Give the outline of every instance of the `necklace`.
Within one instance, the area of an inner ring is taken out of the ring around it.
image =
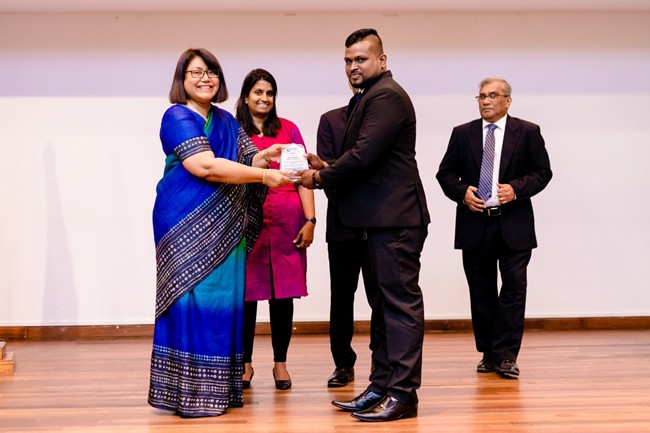
[[[204,115],[203,109],[191,99],[188,99],[188,100],[196,110],[203,118],[207,120],[207,116],[209,112],[210,108],[209,107],[207,111]]]
[[[257,135],[260,137],[262,137],[264,136],[263,129],[266,118],[263,119],[265,120],[260,121],[256,118],[253,118],[253,123],[256,128],[260,131]]]

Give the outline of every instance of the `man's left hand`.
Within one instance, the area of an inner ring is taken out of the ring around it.
[[[503,184],[497,183],[497,197],[501,206],[512,201],[516,200],[516,195],[513,188],[510,184]]]
[[[324,169],[324,168],[328,167],[329,164],[321,159],[318,155],[310,153],[307,153],[305,156],[311,168],[318,170]]]

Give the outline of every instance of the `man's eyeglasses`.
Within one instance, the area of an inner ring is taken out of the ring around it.
[[[184,72],[186,73],[190,73],[193,78],[202,78],[206,73],[209,78],[218,78],[219,76],[219,72],[215,70],[208,70],[197,69],[193,70],[189,70]]]
[[[493,93],[485,94],[481,94],[475,97],[477,101],[483,102],[486,98],[490,101],[494,101],[495,100],[499,97],[508,97],[511,95],[503,95],[492,92]]]

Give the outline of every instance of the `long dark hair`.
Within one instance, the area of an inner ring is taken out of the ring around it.
[[[215,96],[211,101],[217,103],[225,101],[228,97],[228,92],[223,71],[216,57],[206,49],[199,48],[197,49],[189,49],[182,53],[178,61],[174,74],[174,76],[169,95],[170,102],[174,104],[186,104],[188,101],[184,86],[185,77],[188,64],[197,56],[205,62],[208,69],[217,71],[219,75],[219,87]]]
[[[267,71],[263,69],[255,69],[248,73],[243,82],[239,98],[236,105],[236,118],[244,130],[249,136],[262,133],[267,136],[275,137],[281,126],[280,120],[277,115],[277,84],[273,76]],[[245,101],[255,84],[261,80],[269,82],[271,84],[274,96],[273,102],[273,106],[265,120],[261,131],[255,126],[249,109]]]

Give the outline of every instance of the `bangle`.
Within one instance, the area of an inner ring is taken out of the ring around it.
[[[316,177],[317,170],[312,173],[312,181],[314,188],[318,189],[322,189],[322,187],[321,183],[317,182]]]
[[[262,171],[262,182],[265,186],[266,184],[265,182],[266,178],[266,173],[265,169],[261,169]]]
[[[264,149],[262,152],[262,158],[268,163],[266,164],[270,164],[270,159],[268,158],[268,154],[267,149]]]

